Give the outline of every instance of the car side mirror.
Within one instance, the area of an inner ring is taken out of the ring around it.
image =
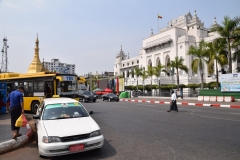
[[[89,113],[90,115],[93,114],[93,111],[90,111]]]
[[[40,119],[40,116],[39,115],[35,115],[34,114],[33,119]]]

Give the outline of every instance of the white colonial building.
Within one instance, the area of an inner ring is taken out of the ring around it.
[[[75,64],[70,64],[62,63],[58,60],[60,59],[51,59],[51,62],[43,62],[44,66],[44,68],[48,70],[53,72],[56,71],[58,73],[62,73],[75,74]]]
[[[216,32],[210,32],[211,25],[210,29],[205,28],[204,23],[199,19],[195,9],[193,17],[190,12],[175,19],[171,20],[165,28],[160,29],[159,33],[155,34],[151,32],[150,36],[144,39],[142,49],[140,49],[139,55],[135,57],[131,58],[124,53],[121,46],[121,51],[117,54],[114,66],[114,76],[124,75],[125,79],[125,85],[136,85],[136,76],[132,77],[131,73],[135,66],[147,70],[147,66],[158,66],[159,63],[165,65],[172,60],[174,60],[176,56],[183,58],[185,64],[189,69],[188,74],[180,70],[179,73],[180,84],[201,83],[200,73],[194,74],[191,69],[191,64],[194,57],[187,55],[190,46],[197,46],[203,38],[207,43],[212,41],[219,36]],[[162,73],[160,78],[161,84],[176,84],[176,75],[172,77],[168,76],[164,73]],[[208,75],[206,66],[204,72],[204,82],[210,82],[215,80],[213,75]],[[145,84],[150,84],[152,80],[152,84],[158,84],[157,77],[153,77],[151,81],[150,76],[145,82]],[[237,63],[232,63],[233,73],[236,72]],[[138,80],[140,85],[142,83],[141,76]],[[216,19],[215,17],[213,25],[217,25]]]

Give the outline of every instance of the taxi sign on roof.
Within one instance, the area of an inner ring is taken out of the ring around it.
[[[50,104],[46,106],[46,109],[56,108],[69,107],[81,107],[81,104],[79,102],[75,102],[73,103],[64,103],[54,104]]]

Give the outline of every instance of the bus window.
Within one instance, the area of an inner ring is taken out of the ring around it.
[[[18,82],[15,82],[14,85],[15,90],[17,86],[18,88]]]
[[[42,81],[36,81],[33,83],[33,87],[34,91],[39,92],[43,92],[44,90],[44,82]]]
[[[31,86],[33,86],[32,82],[24,82],[24,87],[26,92],[32,92],[33,91],[33,87]]]
[[[29,92],[32,92],[33,90],[33,83],[31,82],[28,83],[28,88]]]
[[[24,88],[27,93],[29,91],[28,88],[29,90],[28,85],[29,85],[28,82],[24,82]]]

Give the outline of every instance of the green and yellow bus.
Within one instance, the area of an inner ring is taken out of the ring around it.
[[[48,98],[55,97],[53,96],[57,95],[60,97],[67,97],[79,100],[78,95],[78,88],[77,90],[78,83],[78,79],[77,75],[71,74],[62,74],[50,72],[41,72],[37,73],[26,74],[10,73],[1,73],[0,76],[0,83],[5,83],[7,86],[7,97],[10,92],[14,90],[19,86],[23,86],[25,90],[24,95],[24,110],[27,111],[31,111],[35,114],[38,107],[38,106],[43,99],[44,98]]]

